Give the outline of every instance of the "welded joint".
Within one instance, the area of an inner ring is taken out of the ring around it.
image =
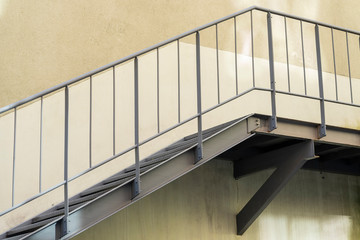
[[[196,154],[195,159],[195,163],[196,163],[203,159],[203,144],[201,144],[197,146],[195,152],[195,156]]]
[[[326,125],[324,124],[320,124],[318,127],[318,139],[320,139],[326,136]]]
[[[132,197],[133,199],[140,194],[140,180],[139,180],[135,178],[133,182],[132,183]]]
[[[277,129],[277,118],[276,116],[272,116],[270,117],[269,126],[269,132],[273,131],[273,130]]]
[[[71,221],[68,219],[64,220],[66,219],[62,218],[55,224],[55,239],[62,239],[67,235],[70,233],[68,226]]]

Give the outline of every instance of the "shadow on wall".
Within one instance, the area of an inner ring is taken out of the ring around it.
[[[253,224],[241,238],[248,239],[264,239],[268,240],[289,239],[347,239],[352,240],[357,239],[360,233],[359,225],[360,219],[359,211],[360,187],[359,177],[346,175],[327,173],[305,170],[300,170]],[[202,183],[205,189],[204,196],[204,202],[211,205],[206,207],[208,222],[214,229],[211,216],[223,215],[219,211],[229,212],[228,206],[235,206],[237,212],[243,207],[272,172],[272,170],[266,170],[242,178],[236,181],[232,177],[232,166],[228,163],[215,160],[198,171],[202,173],[188,177],[190,181]],[[234,183],[237,190],[237,201],[234,202],[235,197],[231,195],[235,188],[227,187]],[[227,205],[224,195],[230,196]],[[221,222],[226,222],[220,217]]]
[[[360,211],[359,200],[360,186],[359,177],[336,174],[322,173],[305,170],[300,170],[253,224],[242,236],[237,236],[235,216],[263,183],[273,170],[267,170],[250,175],[237,180],[233,179],[233,167],[231,162],[215,159],[193,171],[118,213],[94,226],[76,237],[75,240],[106,238],[108,233],[112,234],[107,238],[128,239],[193,239],[210,240],[221,239],[234,240],[238,239],[255,240],[302,240],[306,239],[329,240],[357,240],[360,233]]]

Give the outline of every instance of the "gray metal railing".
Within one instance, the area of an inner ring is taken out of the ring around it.
[[[13,172],[12,177],[12,207],[0,214],[2,215],[40,196],[64,185],[64,194],[65,210],[63,235],[67,234],[66,225],[69,207],[68,183],[89,172],[130,151],[135,150],[135,167],[134,190],[135,196],[141,192],[140,181],[140,146],[145,144],[192,120],[197,120],[198,145],[196,152],[198,161],[202,159],[202,116],[254,90],[270,92],[272,112],[270,130],[276,129],[276,94],[282,94],[318,100],[320,105],[321,123],[319,137],[326,136],[325,102],[329,102],[359,107],[360,105],[354,104],[351,73],[351,61],[348,40],[348,33],[360,37],[360,32],[355,31],[283,13],[255,6],[253,6],[202,26],[121,59],[32,96],[0,109],[0,114],[14,112]],[[64,90],[65,113],[64,156],[64,180],[51,188],[44,191],[42,187],[41,178],[42,145],[40,142],[40,169],[39,194],[19,204],[14,204],[15,185],[14,181],[16,173],[15,164],[16,158],[17,108],[25,104],[38,99],[41,101],[40,120],[40,139],[42,143],[43,109],[43,97],[59,90]],[[68,176],[69,116],[69,87],[77,82],[89,78],[90,90],[89,96],[90,100],[89,131],[89,168],[74,176]],[[113,70],[113,145],[112,156],[100,163],[94,165],[92,161],[92,93],[93,89],[92,78],[96,74],[109,69]],[[117,107],[115,103],[115,67],[131,60],[134,66],[134,145],[117,153],[115,149],[115,112]],[[157,97],[156,101],[157,107],[157,134],[141,141],[139,137],[139,57],[151,51],[156,51]],[[178,110],[177,123],[169,128],[161,131],[160,127],[159,104],[159,79],[160,63],[159,48],[165,46],[176,42],[177,66],[178,70],[177,75],[178,92],[177,105]],[[196,41],[196,71],[197,113],[181,122],[180,110],[182,107],[180,101],[180,40],[194,34]],[[203,30],[216,26],[216,38],[217,104],[205,110],[202,109],[201,72],[201,46],[200,37]],[[228,20],[233,21],[235,46],[234,51],[236,90],[236,94],[224,101],[220,100],[219,54],[218,31],[218,25]],[[269,54],[270,88],[256,87],[255,71],[254,36],[253,15],[254,11],[266,12],[266,27],[268,39],[267,43]],[[239,93],[238,84],[238,62],[238,55],[237,42],[239,38],[237,31],[237,17],[248,13],[250,17],[251,57],[252,87]],[[299,21],[301,28],[301,38],[304,80],[304,94],[291,92],[289,62],[288,35],[287,19]],[[286,61],[288,84],[287,91],[276,90],[276,77],[275,73],[272,19],[273,15],[284,18],[285,34]],[[338,96],[338,86],[336,69],[335,50],[333,30],[346,32],[346,39],[348,72],[351,100],[350,102],[340,102]],[[314,40],[316,44],[317,67],[318,77],[319,97],[308,95],[306,83],[304,37],[302,25],[304,22],[312,24],[315,30]],[[335,78],[336,100],[324,99],[323,75],[321,56],[321,45],[319,27],[331,29],[334,72]]]

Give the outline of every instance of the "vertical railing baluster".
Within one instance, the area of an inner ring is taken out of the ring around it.
[[[14,111],[14,132],[13,149],[13,163],[12,180],[12,206],[14,206],[15,188],[15,162],[16,156],[16,137],[17,119],[17,109],[15,106]]]
[[[90,76],[89,83],[90,87],[89,104],[89,166],[91,169],[92,165],[92,76]]]
[[[116,95],[115,90],[115,66],[113,66],[113,155],[115,155],[115,147],[116,143],[115,139],[116,121],[115,111],[116,111],[115,99]]]
[[[353,98],[352,83],[351,73],[350,60],[349,48],[348,41],[348,32],[346,32],[346,39],[347,53],[348,67],[349,75],[350,91],[351,103],[353,103]]]
[[[69,205],[68,184],[68,149],[69,119],[69,90],[67,85],[65,88],[65,124],[64,131],[65,129],[64,140],[64,191],[64,215],[61,226],[62,224],[62,236],[66,235],[68,231],[68,225]]]
[[[39,193],[41,193],[42,179],[42,146],[43,128],[43,96],[41,96],[40,117],[40,150],[39,167]]]
[[[336,67],[335,52],[334,41],[333,32],[333,28],[331,28],[332,45],[333,57],[334,69],[335,83],[336,97],[336,101],[338,101],[338,89],[337,78]]]
[[[271,94],[271,98],[272,114],[270,122],[269,129],[271,131],[277,128],[276,104],[275,97],[276,92],[275,91],[275,84],[274,63],[273,47],[272,30],[271,15],[269,11],[267,14],[267,20],[268,38],[269,62],[270,78]]]
[[[216,31],[216,58],[217,74],[217,89],[218,101],[218,105],[220,102],[220,85],[219,68],[219,55],[218,38],[218,26],[216,23],[215,27]]]
[[[288,85],[288,91],[290,94],[291,90],[290,75],[289,65],[289,61],[288,46],[288,40],[287,27],[287,23],[286,19],[288,18],[284,17],[284,23],[285,31],[285,35],[286,51],[286,55],[287,65],[287,69]]]
[[[237,32],[236,21],[236,17],[234,17],[234,34],[235,50],[234,48],[235,54],[235,73],[236,89],[236,95],[238,95],[238,73],[237,58],[238,60],[237,51]]]
[[[177,62],[178,66],[177,64],[178,76],[178,123],[180,123],[181,119],[181,114],[180,112],[181,108],[181,101],[180,103],[181,99],[181,92],[180,87],[181,89],[180,82],[180,49],[179,38],[177,41]]]
[[[319,137],[321,138],[325,136],[326,136],[326,127],[325,118],[324,99],[323,82],[322,71],[321,56],[320,43],[319,28],[317,24],[315,26],[315,31],[316,49],[317,57],[318,75],[319,87],[320,105],[321,123],[319,133]]]
[[[301,36],[302,52],[303,67],[304,81],[304,85],[305,95],[307,95],[307,91],[306,76],[306,70],[305,57],[304,48],[303,31],[303,27],[301,19],[300,21]]]
[[[159,102],[160,98],[159,94],[160,96],[159,83],[159,48],[156,48],[157,65],[157,133],[161,132],[160,131],[160,112],[159,114],[160,109],[158,108],[160,108],[160,104]]]
[[[254,55],[254,43],[253,26],[253,12],[251,9],[250,14],[251,30],[251,52],[252,56],[251,54],[252,60],[252,73],[253,83],[253,87],[255,87],[255,72]]]
[[[138,73],[138,59],[139,58],[135,57],[134,62],[134,110],[135,116],[134,120],[135,120],[134,126],[135,134],[134,138],[135,140],[135,179],[133,185],[133,197],[137,196],[140,192],[140,173],[139,152],[139,94]]]
[[[196,64],[197,84],[197,110],[198,118],[197,116],[198,124],[198,144],[196,150],[196,157],[195,161],[197,162],[201,160],[203,158],[203,154],[202,133],[202,116],[201,95],[201,66],[200,57],[201,59],[200,52],[200,33],[196,31]]]

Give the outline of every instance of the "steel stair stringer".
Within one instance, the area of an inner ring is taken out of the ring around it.
[[[94,225],[111,216],[171,182],[193,170],[216,157],[227,150],[253,136],[252,131],[258,128],[261,121],[257,118],[249,115],[234,122],[210,136],[204,138],[203,147],[203,159],[195,163],[196,159],[195,151],[197,144],[196,142],[167,160],[153,167],[148,169],[141,174],[141,190],[140,194],[133,198],[132,187],[134,177],[127,179],[127,181],[87,203],[69,213],[68,222],[68,234],[60,239],[69,239],[79,234]],[[31,233],[23,235],[17,239],[34,239],[38,240],[45,239],[55,239],[57,231],[62,220],[63,216],[60,217]]]

